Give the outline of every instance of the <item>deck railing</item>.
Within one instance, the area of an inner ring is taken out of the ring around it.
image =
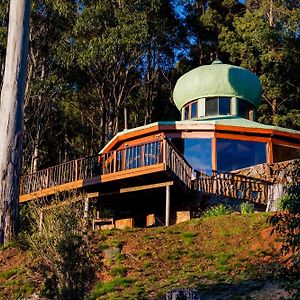
[[[189,190],[191,187],[191,182],[193,171],[193,169],[183,156],[177,152],[169,140],[164,140],[165,146],[164,145],[165,153],[165,157],[166,165],[172,170],[174,175],[180,179],[185,185]]]
[[[110,174],[122,171],[164,163],[173,171],[173,173],[189,187],[192,173],[192,168],[180,154],[176,151],[168,140],[163,139],[153,141],[128,147],[118,150],[108,152],[108,153],[91,156],[63,163],[37,172],[32,174],[21,177],[21,195],[27,194],[48,188],[76,181],[77,180],[82,180],[106,174]]]
[[[269,187],[271,183],[261,180],[250,177],[235,174],[227,172],[219,174],[213,172],[212,176],[198,176],[193,182],[193,189],[200,192],[212,194],[232,198],[245,200],[254,202],[262,204],[267,204],[268,200],[268,193]]]

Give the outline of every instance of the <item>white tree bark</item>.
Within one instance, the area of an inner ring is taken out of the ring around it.
[[[10,0],[9,25],[5,69],[0,101],[0,243],[7,243],[18,230],[19,220],[19,178],[23,131],[23,111],[24,93],[26,74],[26,67],[28,48],[29,25],[31,0]]]

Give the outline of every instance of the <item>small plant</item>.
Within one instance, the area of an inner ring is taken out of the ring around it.
[[[206,210],[203,214],[204,217],[207,217],[220,216],[229,214],[233,212],[232,208],[230,206],[223,204],[221,204],[217,206],[214,206]]]
[[[118,289],[127,287],[131,285],[135,280],[134,279],[129,277],[124,277],[126,278],[117,278],[110,281],[104,283],[100,283],[96,285],[96,286],[92,292],[91,296],[88,298],[92,300],[95,299],[96,299],[101,296],[105,295],[105,294],[113,292]]]
[[[182,240],[188,244],[192,244],[193,240],[193,237],[196,236],[196,233],[190,232],[182,232],[181,235]]]
[[[254,204],[249,202],[243,202],[240,206],[241,213],[244,214],[254,213]]]
[[[116,266],[112,267],[111,272],[110,270],[110,275],[114,276],[118,276],[125,277],[127,274],[128,268],[127,266],[119,265],[120,266]]]

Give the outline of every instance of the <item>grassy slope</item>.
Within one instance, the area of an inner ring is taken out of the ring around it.
[[[249,295],[253,294],[255,299],[276,299],[276,292],[281,293],[271,285],[265,296],[256,294],[255,290],[266,289],[265,279],[270,275],[268,267],[274,256],[278,252],[279,246],[274,237],[269,236],[271,231],[266,221],[268,215],[263,213],[244,215],[237,214],[193,220],[189,222],[164,228],[118,230],[99,232],[95,232],[92,237],[94,252],[100,253],[104,249],[114,246],[122,248],[121,253],[110,259],[103,259],[102,271],[96,275],[98,282],[91,293],[90,299],[158,299],[171,289],[179,287],[194,287],[201,290],[205,298],[219,299],[239,299],[238,295]],[[28,295],[35,290],[35,284],[26,271],[26,253],[21,254],[15,249],[7,249],[0,252],[0,296],[7,298],[11,294],[13,299],[18,295]]]

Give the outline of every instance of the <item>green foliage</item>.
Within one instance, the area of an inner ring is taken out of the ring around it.
[[[88,298],[91,300],[97,299],[99,297],[112,292],[116,290],[117,289],[119,289],[130,286],[135,280],[134,279],[129,277],[124,277],[126,278],[117,278],[107,282],[98,284],[96,286],[91,293],[90,297]]]
[[[188,244],[192,244],[193,243],[193,239],[197,234],[193,232],[182,232],[181,235],[180,235],[183,240],[184,241]]]
[[[284,254],[288,254],[284,265],[280,271],[285,278],[285,285],[294,295],[294,299],[298,299],[300,296],[300,185],[296,185],[294,186],[290,186],[286,195],[281,198],[280,206],[285,212],[278,212],[273,216],[269,218],[269,222],[274,228],[273,232],[279,235],[282,240],[282,246],[281,250]]]
[[[118,276],[125,277],[127,275],[128,267],[123,265],[116,265],[118,266],[114,266],[111,268],[110,275],[114,276]]]
[[[241,213],[244,214],[254,213],[254,204],[249,202],[243,202],[240,206]]]
[[[220,216],[229,214],[233,212],[232,208],[230,206],[223,204],[219,204],[221,205],[214,206],[210,208],[205,211],[204,210],[203,216],[205,217],[209,217]]]
[[[94,278],[94,268],[91,259],[87,238],[83,233],[82,222],[81,222],[83,210],[79,207],[66,201],[65,205],[58,206],[46,211],[34,204],[31,206],[33,226],[35,230],[28,238],[31,252],[38,264],[33,271],[39,273],[44,279],[45,288],[44,292],[49,298],[70,299],[83,299],[88,290],[89,286]],[[43,213],[43,221],[40,225],[40,214]]]
[[[299,7],[296,2],[282,1],[275,1],[261,0],[257,6],[251,4],[247,5],[247,9],[243,15],[239,15],[234,16],[232,26],[223,26],[219,36],[220,42],[220,49],[230,56],[230,61],[254,71],[261,79],[263,87],[263,104],[259,109],[259,120],[264,123],[276,125],[284,125],[295,129],[299,128],[299,120],[295,113],[299,108],[299,94],[297,86],[298,79],[298,71],[300,63],[299,56],[295,53],[299,53],[298,35],[299,31],[299,23],[295,22],[295,18],[299,17]],[[295,118],[291,117],[295,114]]]
[[[278,205],[278,209],[281,210],[287,210],[291,213],[300,213],[300,208],[299,210],[300,202],[300,196],[299,198],[300,190],[300,186],[292,186],[288,188],[288,190],[287,194],[286,194],[279,199]]]
[[[7,279],[6,280],[10,278],[16,274],[17,274],[19,270],[17,269],[9,269],[9,270],[1,272],[0,275],[0,279],[5,278],[3,279]]]

